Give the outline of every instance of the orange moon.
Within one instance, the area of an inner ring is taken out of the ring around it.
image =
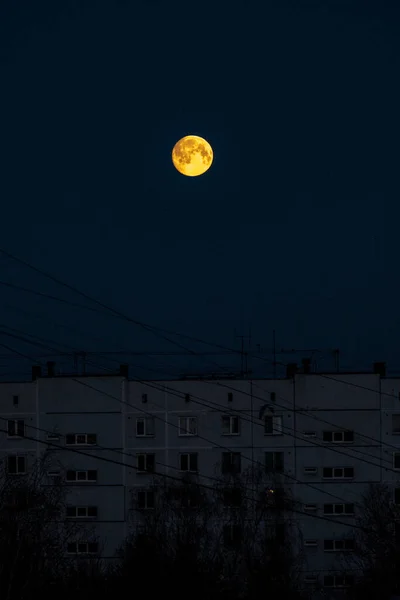
[[[172,161],[176,169],[182,174],[186,176],[193,177],[204,174],[211,166],[213,161],[213,151],[211,145],[204,139],[195,135],[188,135],[179,140],[175,145],[172,151]]]

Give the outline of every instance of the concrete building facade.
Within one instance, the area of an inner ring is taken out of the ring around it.
[[[236,461],[241,471],[256,463],[282,474],[282,480],[298,502],[298,521],[302,535],[305,585],[334,592],[351,583],[352,573],[342,577],[343,550],[348,556],[353,550],[354,526],[361,495],[370,482],[386,482],[393,488],[393,499],[400,503],[399,481],[400,467],[400,379],[386,378],[384,364],[376,363],[372,373],[310,373],[306,361],[300,371],[289,364],[286,379],[208,379],[140,382],[129,379],[127,367],[122,366],[119,374],[108,376],[56,376],[52,365],[44,376],[34,367],[31,382],[0,384],[0,452],[11,475],[23,475],[47,447],[53,450],[47,478],[62,477],[68,490],[68,517],[92,526],[94,536],[78,548],[83,553],[98,552],[110,559],[128,534],[133,501],[141,508],[151,510],[154,502],[150,486],[155,473],[180,478],[184,472],[197,472],[200,480],[209,484],[221,471],[226,460]]]

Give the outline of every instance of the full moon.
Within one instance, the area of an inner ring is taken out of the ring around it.
[[[188,135],[179,140],[175,145],[172,151],[172,160],[175,167],[181,174],[192,177],[202,175],[210,168],[213,161],[213,151],[210,144],[204,139],[195,135]]]

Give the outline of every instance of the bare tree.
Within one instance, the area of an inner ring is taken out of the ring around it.
[[[74,522],[65,522],[65,500],[66,490],[60,481],[47,482],[47,472],[52,459],[52,454],[50,450],[40,457],[26,475],[11,475],[3,463],[0,473],[0,584],[5,600],[9,600],[30,598],[35,594],[59,580],[68,565],[65,552],[68,543],[82,535],[82,530]]]
[[[145,593],[151,593],[155,585],[162,585],[176,596],[186,597],[188,592],[197,597],[257,598],[265,593],[266,585],[268,589],[295,598],[301,563],[300,557],[293,552],[292,543],[297,533],[294,520],[289,515],[293,503],[288,492],[280,482],[260,468],[251,468],[241,473],[230,472],[214,481],[212,486],[195,476],[176,483],[161,479],[153,481],[154,507],[150,510],[141,510],[139,502],[134,504],[134,531],[120,552],[119,576],[140,571]]]
[[[355,583],[349,591],[349,596],[366,600],[378,597],[383,600],[390,600],[393,596],[400,596],[400,507],[393,502],[393,491],[385,484],[380,483],[376,484],[370,484],[363,496],[356,521],[355,536],[355,551],[350,555],[343,557],[343,565],[345,570],[355,574]]]

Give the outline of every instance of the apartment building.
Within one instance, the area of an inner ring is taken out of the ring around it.
[[[305,585],[334,592],[350,583],[354,573],[343,576],[341,564],[343,552],[352,553],[354,541],[354,523],[361,494],[370,482],[388,482],[393,489],[393,499],[400,503],[397,468],[400,472],[400,379],[386,378],[384,364],[376,363],[371,373],[312,373],[305,360],[301,370],[290,364],[285,379],[206,379],[138,382],[129,379],[127,367],[122,365],[119,374],[103,376],[57,376],[53,365],[43,374],[34,366],[31,382],[0,384],[1,452],[10,473],[16,476],[27,471],[34,460],[50,445],[54,450],[48,478],[62,476],[68,489],[67,517],[93,526],[93,538],[70,552],[100,552],[110,558],[129,532],[133,501],[141,508],[152,510],[155,501],[151,483],[155,473],[180,477],[183,473],[196,472],[206,481],[230,468],[242,470],[255,463],[263,464],[268,470],[283,474],[282,481],[299,502],[298,522],[302,533],[302,550],[305,556]]]

